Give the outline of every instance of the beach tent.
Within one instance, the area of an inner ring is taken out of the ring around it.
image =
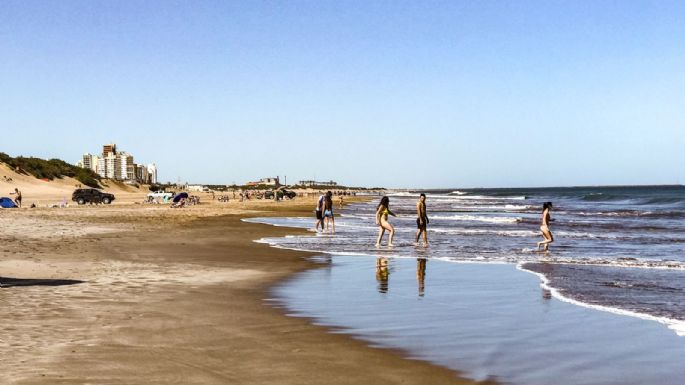
[[[180,200],[185,198],[186,199],[188,198],[188,194],[184,192],[180,193],[173,198],[173,202],[176,203],[178,203]]]
[[[1,197],[0,200],[0,208],[17,208],[17,207],[13,200],[7,197]]]

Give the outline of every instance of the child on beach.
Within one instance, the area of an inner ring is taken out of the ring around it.
[[[549,222],[552,221],[550,214],[550,210],[552,209],[552,202],[545,202],[543,205],[542,219],[542,223],[540,227],[544,240],[537,243],[538,251],[544,244],[544,251],[549,251],[549,244],[554,241],[553,236],[549,227]]]
[[[394,246],[393,242],[394,234],[394,228],[388,221],[388,215],[396,216],[389,208],[389,199],[387,196],[383,196],[377,208],[376,215],[376,223],[379,227],[379,233],[376,244],[377,247],[381,245],[382,238],[386,230],[390,231],[389,232],[389,239],[388,246]]]

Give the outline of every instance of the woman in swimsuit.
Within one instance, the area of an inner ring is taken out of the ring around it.
[[[389,239],[388,246],[394,246],[393,242],[394,234],[394,228],[388,221],[388,215],[396,216],[389,208],[389,199],[387,196],[383,196],[377,208],[376,215],[376,224],[381,227],[379,229],[379,234],[377,239],[376,246],[380,246],[383,236],[386,230],[390,231],[389,232]]]
[[[553,236],[549,228],[549,222],[552,221],[550,214],[550,210],[552,209],[552,202],[545,202],[543,205],[542,219],[542,223],[540,227],[544,240],[537,243],[538,249],[539,251],[540,246],[544,245],[544,251],[548,251],[549,247],[549,244],[553,242],[554,240]]]

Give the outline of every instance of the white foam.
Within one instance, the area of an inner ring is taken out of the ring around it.
[[[539,232],[520,230],[504,230],[500,231],[481,229],[450,229],[436,228],[432,228],[427,231],[432,232],[449,234],[462,235],[499,235],[513,237],[531,237],[539,235]]]
[[[585,303],[563,295],[557,289],[550,286],[549,280],[544,274],[528,270],[522,267],[522,263],[520,263],[516,266],[518,270],[527,272],[538,276],[541,281],[540,286],[544,289],[548,290],[554,297],[561,301],[588,308],[620,315],[629,316],[646,320],[658,322],[665,325],[679,336],[685,336],[685,321],[677,320],[664,317],[659,317],[627,310],[600,305]]]
[[[519,217],[489,217],[485,216],[465,215],[452,215],[448,216],[434,215],[429,218],[436,219],[446,220],[467,221],[474,221],[492,223],[517,223],[523,220]]]

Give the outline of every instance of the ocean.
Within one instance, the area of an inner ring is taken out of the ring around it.
[[[684,333],[685,309],[685,186],[672,186],[533,188],[435,190],[406,192],[390,194],[390,207],[398,216],[389,218],[396,230],[395,247],[374,247],[377,228],[374,222],[375,207],[380,199],[367,203],[349,205],[337,215],[335,235],[321,234],[262,240],[279,247],[346,255],[362,255],[438,259],[457,262],[508,263],[517,264],[520,269],[538,274],[553,293],[561,298],[574,301],[581,305],[600,307],[656,319],[671,326],[679,333]],[[429,249],[414,246],[416,211],[415,207],[419,192],[427,194]],[[536,253],[536,242],[543,240],[539,230],[542,203],[553,201],[551,229],[555,238],[548,254]],[[312,229],[314,224],[313,218],[273,218],[252,220],[276,225]]]
[[[556,376],[576,376],[576,383],[600,384],[623,378],[622,383],[679,383],[685,373],[678,369],[685,354],[685,212],[685,186],[640,186],[632,187],[600,187],[420,190],[388,194],[391,208],[398,216],[389,218],[396,230],[394,247],[374,245],[377,234],[373,216],[380,197],[374,197],[371,202],[350,204],[337,213],[335,235],[314,232],[315,217],[252,218],[245,221],[309,229],[311,234],[259,240],[276,247],[317,252],[327,255],[328,270],[317,270],[300,274],[277,288],[274,295],[292,315],[310,317],[323,324],[340,328],[375,344],[406,350],[412,356],[468,372],[472,378],[485,379],[500,375],[509,383],[549,383]],[[417,198],[422,191],[427,197],[429,248],[415,245]],[[553,202],[551,229],[555,239],[548,253],[536,252],[536,243],[543,239],[539,230],[543,202]],[[577,338],[583,339],[561,353],[548,348],[562,345]],[[594,375],[578,378],[576,367],[591,367]],[[547,354],[553,354],[564,363],[553,370]],[[501,357],[516,355],[520,361],[514,364]],[[626,365],[637,369],[624,379]],[[546,370],[527,363],[544,361]],[[552,297],[561,303],[549,311]],[[534,281],[541,293],[535,294],[530,285]],[[474,357],[488,361],[468,364]],[[592,361],[604,357],[600,367]],[[375,273],[364,273],[375,265]],[[490,312],[479,315],[484,307]]]

